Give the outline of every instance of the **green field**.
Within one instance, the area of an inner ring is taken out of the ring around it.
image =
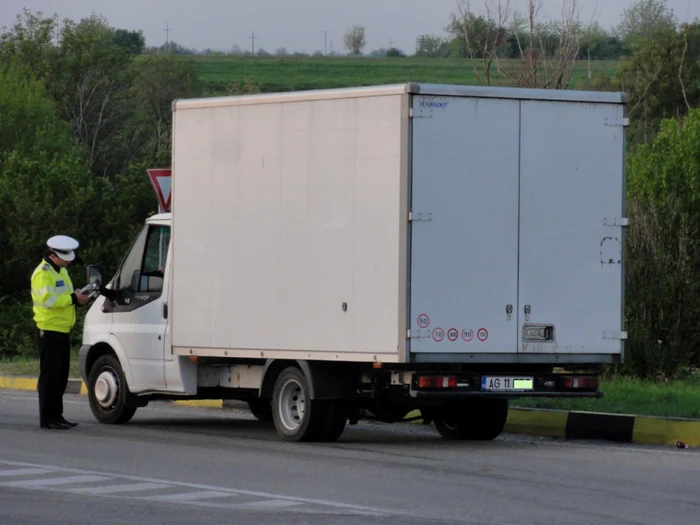
[[[483,77],[483,65],[481,61],[462,59],[382,58],[288,58],[272,57],[268,58],[222,57],[197,57],[192,59],[199,71],[201,80],[211,91],[221,91],[235,82],[253,81],[265,92],[290,91],[413,82],[472,85],[479,84],[474,69]],[[591,67],[592,74],[613,76],[618,66],[618,61],[595,61]],[[572,80],[573,87],[588,77],[588,63],[579,61]],[[494,84],[504,83],[503,77],[493,69]],[[517,61],[503,61],[503,67],[516,67]]]

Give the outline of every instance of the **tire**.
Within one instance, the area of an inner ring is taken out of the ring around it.
[[[138,408],[125,405],[128,392],[128,388],[122,368],[117,358],[113,355],[104,355],[97,359],[90,372],[88,379],[88,394],[91,411],[98,421],[105,424],[124,424],[131,420]]]
[[[346,403],[342,401],[325,401],[332,406],[330,406],[328,412],[329,416],[325,431],[320,439],[325,442],[334,442],[338,440],[345,430],[348,419],[348,414],[349,412]]]
[[[267,422],[273,422],[272,409],[271,402],[266,399],[253,399],[248,401],[248,405],[250,410],[254,417],[260,421]]]
[[[438,412],[434,418],[435,427],[443,438],[449,440],[471,440],[488,441],[496,439],[504,430],[508,412],[508,399],[471,399],[459,404],[446,407]]]
[[[286,440],[295,442],[322,441],[326,435],[331,437],[329,421],[332,417],[332,404],[327,401],[314,400],[310,399],[307,377],[298,367],[289,367],[281,372],[276,381],[273,392],[272,409],[273,420],[278,435]],[[332,429],[337,431],[337,427]]]

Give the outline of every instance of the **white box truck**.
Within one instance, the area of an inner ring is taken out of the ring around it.
[[[415,409],[447,439],[493,439],[503,431],[510,399],[518,397],[601,397],[598,380],[603,366],[622,362],[625,336],[623,314],[626,96],[622,93],[586,92],[413,84],[186,100],[173,102],[172,210],[149,218],[116,273],[87,313],[80,359],[93,413],[101,423],[124,423],[152,399],[231,399],[247,401],[256,417],[273,421],[279,435],[287,439],[333,441],[361,417],[396,422]],[[88,268],[90,282],[101,284],[100,267]]]

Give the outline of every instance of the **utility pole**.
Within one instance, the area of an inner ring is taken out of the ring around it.
[[[390,36],[389,43],[389,49],[392,49],[393,47],[393,41]]]
[[[252,33],[251,38],[250,36],[252,43],[252,54],[254,57],[255,53],[255,40],[259,37],[255,35],[255,31],[253,29]]]
[[[327,36],[327,34],[330,32],[328,31],[323,31],[324,35],[324,54],[327,55],[328,55]]]
[[[169,33],[171,30],[169,27],[168,23],[166,21],[166,27],[163,29],[166,33],[166,45],[169,49]]]

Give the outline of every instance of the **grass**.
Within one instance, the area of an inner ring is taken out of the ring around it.
[[[13,376],[25,376],[38,377],[39,371],[39,363],[38,359],[23,357],[8,359],[0,359],[0,375]],[[78,350],[73,350],[71,354],[69,377],[75,379],[80,378],[80,372]]]
[[[457,59],[392,58],[289,58],[273,57],[259,58],[220,56],[216,57],[196,57],[192,59],[199,72],[200,78],[207,87],[215,91],[223,89],[235,82],[250,80],[258,84],[263,92],[272,92],[332,88],[411,82],[475,85],[479,83],[474,70],[483,71],[483,65],[479,60]],[[594,61],[591,68],[595,74],[615,75],[618,65],[618,61]],[[578,62],[572,81],[574,86],[587,77],[587,62]],[[501,76],[494,72],[494,79]],[[503,67],[509,67],[506,59]]]
[[[700,379],[692,379],[657,383],[636,379],[618,377],[611,380],[601,381],[600,390],[606,394],[603,399],[535,399],[529,398],[516,400],[511,406],[534,408],[591,411],[612,413],[700,419]]]

